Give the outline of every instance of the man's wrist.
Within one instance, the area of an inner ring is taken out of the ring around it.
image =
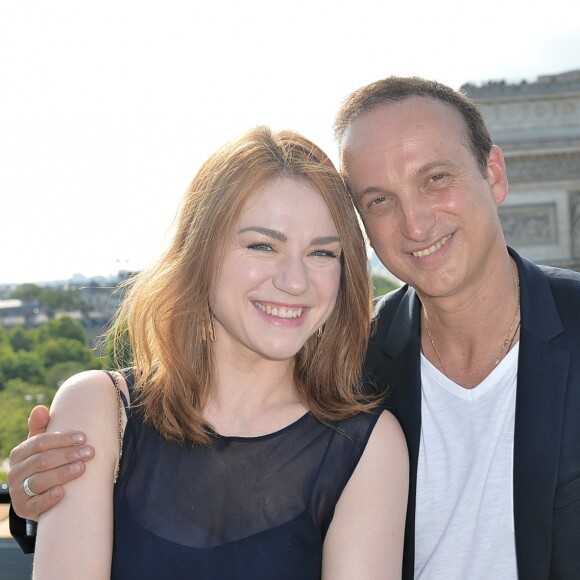
[[[26,519],[26,536],[33,537],[35,537],[37,533],[37,522],[33,520]]]

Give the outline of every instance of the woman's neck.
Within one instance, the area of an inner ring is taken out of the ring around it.
[[[216,385],[212,390],[204,407],[203,414],[213,427],[216,432],[222,435],[241,436],[258,436],[276,431],[295,421],[307,411],[298,398],[293,379],[293,361],[272,361],[258,360],[250,361],[234,357],[227,360],[216,360]]]

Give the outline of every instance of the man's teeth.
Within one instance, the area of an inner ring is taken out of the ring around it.
[[[273,307],[269,305],[259,302],[255,302],[256,307],[269,315],[282,318],[295,318],[299,317],[302,313],[302,308],[293,309],[284,307]]]
[[[433,253],[439,249],[447,243],[451,237],[450,235],[445,237],[433,245],[426,249],[415,252],[413,252],[414,257],[423,257],[429,255]]]

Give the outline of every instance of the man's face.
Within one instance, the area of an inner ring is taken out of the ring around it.
[[[496,208],[507,195],[507,183],[502,153],[494,147],[488,159],[487,177],[483,176],[469,147],[464,120],[451,106],[429,98],[413,97],[403,101],[382,105],[360,116],[348,125],[342,143],[341,163],[345,177],[361,215],[372,246],[380,259],[394,275],[413,286],[422,294],[430,297],[447,296],[467,287],[480,277],[491,274],[500,251],[505,252],[505,244]]]

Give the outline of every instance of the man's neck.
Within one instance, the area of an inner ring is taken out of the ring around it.
[[[422,304],[422,317],[421,321],[422,349],[428,360],[455,382],[467,388],[472,388],[481,383],[505,356],[519,339],[519,279],[516,264],[507,257],[505,264],[498,264],[493,274],[483,279],[480,286],[466,291],[463,295],[435,299],[419,294]]]

